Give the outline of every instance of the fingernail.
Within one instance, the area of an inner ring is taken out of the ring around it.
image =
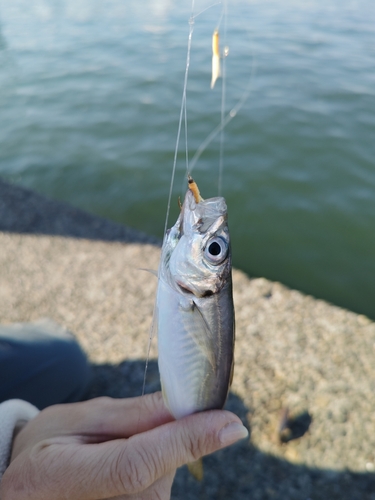
[[[225,446],[227,446],[241,439],[248,437],[249,433],[247,429],[242,425],[236,422],[232,422],[223,427],[219,433],[219,438],[221,443]]]

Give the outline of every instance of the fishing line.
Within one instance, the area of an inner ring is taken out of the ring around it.
[[[188,134],[187,115],[187,97],[185,92],[184,111],[184,119],[185,139],[185,152],[186,166],[187,171],[188,169],[189,158],[188,141]],[[176,165],[174,165],[174,168],[176,168]],[[166,225],[167,225],[167,219],[166,221]],[[165,233],[166,231],[166,227],[165,228]]]
[[[220,122],[204,140],[196,151],[189,164],[188,158],[187,131],[186,109],[184,110],[185,114],[185,134],[186,156],[186,175],[191,174],[198,160],[207,147],[215,138],[220,133],[219,171],[218,180],[218,194],[221,195],[224,160],[224,130],[230,121],[234,118],[244,105],[248,98],[252,90],[253,82],[256,72],[256,60],[254,51],[252,45],[250,45],[251,57],[251,68],[248,83],[242,95],[235,106],[230,110],[228,114],[225,114],[226,102],[226,58],[228,54],[228,48],[226,44],[227,36],[227,0],[213,4],[202,11],[197,15],[191,16],[191,20],[197,17],[206,10],[220,3],[224,5],[217,26],[218,30],[224,18],[224,33],[223,37],[224,45],[224,49],[222,53],[222,87],[221,110],[221,117]],[[173,168],[173,176],[169,194],[167,219],[168,219],[176,165],[181,122],[180,119]],[[186,97],[187,71],[185,77],[183,99],[182,106],[186,105]],[[188,58],[190,63],[190,45],[188,48]],[[164,235],[168,225],[166,220]],[[189,40],[191,45],[191,36]]]
[[[219,164],[218,187],[218,196],[222,195],[221,194],[222,188],[222,179],[224,159],[224,129],[225,109],[226,101],[225,103],[226,91],[226,64],[227,48],[226,44],[227,32],[227,4],[226,0],[224,0],[223,6],[222,15],[219,22],[219,27],[221,22],[222,17],[224,17],[224,34],[223,38],[224,44],[223,54],[222,71],[222,88],[221,111],[221,127],[220,141]]]
[[[186,171],[186,177],[188,176],[189,168],[189,159],[188,136],[187,107],[187,80],[188,74],[187,74],[190,63],[191,42],[192,36],[192,30],[189,34],[189,38],[190,46],[188,45],[187,66],[185,72],[185,77],[186,79],[184,83],[183,98],[182,105],[184,112],[184,119],[185,141],[185,149]],[[193,16],[194,4],[194,0],[193,0],[192,5],[191,17],[190,18],[189,23],[194,22],[195,19],[203,13],[211,8],[216,5],[221,4],[221,2],[215,3],[204,9],[197,14]],[[173,177],[176,169],[176,164],[177,154],[175,149],[175,154],[173,168]],[[169,212],[167,212],[166,223],[165,222],[164,235],[167,229]],[[179,135],[178,133],[176,144],[176,149],[178,150],[179,139]],[[171,187],[173,190],[173,179],[172,179],[170,191],[169,195],[171,196]],[[171,198],[169,198],[168,205],[168,211],[170,207]],[[219,22],[219,27],[221,22],[223,15],[223,10]]]
[[[164,229],[164,237],[165,237],[168,225],[169,214],[175,175],[177,160],[178,150],[180,138],[182,123],[183,115],[185,115],[185,127],[186,149],[187,151],[187,129],[186,106],[186,95],[188,75],[190,63],[190,58],[192,37],[194,29],[194,25],[195,19],[193,14],[194,10],[194,6],[195,0],[192,1],[191,15],[189,21],[189,31],[187,53],[185,72],[183,92],[179,121],[174,156],[171,179],[169,192],[168,199],[166,217]],[[188,154],[186,150],[186,157]]]
[[[170,208],[176,168],[178,150],[183,119],[184,119],[185,131],[186,159],[186,163],[188,164],[188,154],[187,131],[187,118],[186,95],[188,74],[190,63],[190,58],[192,37],[194,29],[194,21],[196,16],[194,16],[194,6],[195,0],[192,0],[191,15],[189,19],[189,32],[188,41],[186,62],[184,82],[182,99],[179,120],[174,156],[171,179],[168,198],[166,217],[163,236],[163,241],[167,231]],[[142,389],[142,397],[145,393],[145,389],[149,358],[155,325],[156,309],[156,301],[155,301],[153,313],[153,317],[149,336],[146,361]],[[140,417],[139,415],[138,426],[139,426]],[[159,278],[159,272],[158,274],[158,280]]]
[[[191,13],[189,20],[189,31],[185,72],[183,91],[177,135],[174,154],[170,186],[169,190],[165,223],[164,227],[163,238],[164,239],[168,226],[168,222],[172,195],[174,184],[180,138],[183,118],[184,119],[185,135],[185,146],[186,168],[186,172],[189,173],[188,144],[187,109],[186,100],[188,75],[189,71],[192,39],[194,28],[195,19],[203,13],[214,6],[222,3],[223,2],[218,2],[211,5],[199,12],[198,14],[194,15],[194,10],[195,0],[192,0]],[[223,17],[224,9],[219,20],[219,26]]]
[[[253,81],[255,75],[256,69],[256,63],[253,51],[252,52],[252,62],[251,71],[248,84],[242,96],[237,103],[229,112],[224,118],[218,126],[213,129],[213,130],[201,144],[194,155],[191,161],[189,167],[190,175],[198,160],[207,147],[212,141],[226,126],[237,114],[243,106],[251,93]]]
[[[223,6],[216,29],[218,33],[224,17],[224,44],[226,43],[227,23],[227,1],[225,0],[222,2],[218,2],[211,5],[193,17],[197,17],[207,10],[217,5],[222,4]],[[227,53],[227,48],[225,44],[225,48],[223,52],[223,64],[222,77],[223,83],[222,87],[221,110],[221,123],[223,124],[225,114],[225,96],[226,88],[225,84],[226,80],[225,67],[225,60]],[[218,187],[218,194],[220,195],[221,190],[224,149],[224,124],[223,126],[220,141],[220,159],[219,164]],[[185,136],[186,158],[186,169],[185,176],[183,180],[183,185],[181,192],[183,195],[186,179],[191,172],[188,159],[187,127],[187,122],[186,117],[187,113],[186,108],[186,94],[185,96]]]
[[[187,85],[190,62],[192,39],[194,28],[195,18],[212,7],[222,2],[215,3],[200,12],[194,16],[194,8],[195,0],[192,0],[191,14],[189,20],[189,30],[183,91],[177,133],[168,198],[163,238],[164,241],[167,232],[169,215],[177,163],[177,159],[183,120],[184,122],[185,134],[185,147],[186,173],[191,173],[201,155],[213,139],[221,132],[218,190],[221,194],[224,150],[224,128],[236,115],[246,101],[251,91],[252,82],[255,71],[255,59],[253,59],[252,69],[248,86],[243,95],[235,106],[225,116],[226,86],[226,70],[225,66],[226,52],[226,47],[224,48],[223,57],[223,72],[222,77],[223,81],[221,103],[221,119],[220,123],[207,137],[202,143],[194,155],[190,164],[188,156],[188,137],[187,114]],[[142,395],[145,394],[146,379],[153,334],[155,326],[156,309],[156,302],[155,302],[153,314],[153,318],[150,330],[145,368],[143,380]],[[226,42],[227,28],[227,5],[226,0],[223,1],[223,9],[217,26],[220,27],[222,21],[224,18],[224,42]]]
[[[217,5],[219,5],[223,2],[219,1],[217,2],[213,4],[212,4],[204,9],[194,16],[194,18],[196,18],[206,11]],[[220,20],[219,22],[221,22],[221,17]]]

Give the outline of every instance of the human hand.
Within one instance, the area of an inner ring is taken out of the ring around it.
[[[247,435],[239,418],[230,412],[217,410],[199,413],[175,421],[166,409],[160,392],[136,398],[122,399],[101,398],[79,403],[52,406],[44,410],[21,430],[15,439],[10,464],[4,475],[0,485],[0,497],[4,500],[69,500],[130,499],[149,500],[153,499],[166,500],[170,498],[170,492],[176,468],[231,444]]]

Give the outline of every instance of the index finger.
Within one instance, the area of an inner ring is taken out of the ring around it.
[[[18,441],[21,442],[32,435],[32,444],[40,440],[72,435],[81,436],[83,441],[88,443],[105,441],[117,438],[127,438],[135,434],[144,432],[174,420],[164,404],[161,392],[134,398],[120,399],[114,399],[107,397],[102,397],[84,402],[51,406],[44,410],[24,428],[24,432],[20,433]]]
[[[161,392],[155,393],[133,398],[122,399],[100,398],[89,401],[80,409],[84,414],[84,418],[75,423],[75,428],[78,433],[92,432],[99,437],[101,435],[105,438],[128,438],[135,434],[142,433],[166,423],[175,420],[165,406]]]

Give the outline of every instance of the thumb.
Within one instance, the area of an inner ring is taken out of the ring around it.
[[[133,436],[124,443],[120,455],[113,459],[117,466],[116,476],[121,487],[116,494],[135,493],[147,488],[159,478],[184,464],[197,460],[203,456],[218,450],[248,436],[248,431],[237,416],[227,411],[216,410],[194,414],[179,420],[168,423],[144,433]]]

